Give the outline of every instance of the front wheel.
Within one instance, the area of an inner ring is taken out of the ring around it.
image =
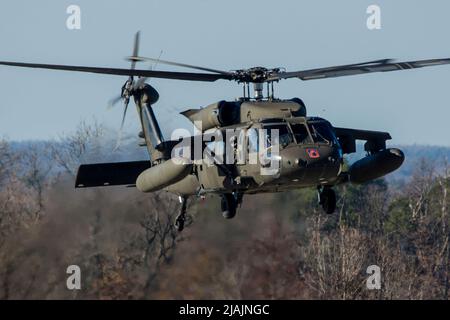
[[[225,219],[229,219],[233,218],[236,214],[237,206],[237,202],[235,196],[232,194],[223,194],[221,197],[221,206],[222,214]]]

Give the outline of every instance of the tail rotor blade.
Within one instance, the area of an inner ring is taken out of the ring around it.
[[[129,102],[128,100],[124,105],[124,110],[121,123],[120,130],[124,129],[123,128],[126,117],[127,110]]]
[[[135,35],[133,51],[133,56],[137,57],[138,56],[140,40],[140,31],[138,31]],[[131,59],[131,69],[134,70],[136,65],[137,60],[135,59]]]
[[[118,96],[116,96],[116,97],[109,100],[108,103],[107,109],[109,110],[113,108],[116,104],[122,100],[122,96],[120,95]]]
[[[153,64],[150,68],[150,70],[153,70],[153,68],[156,68],[158,64],[161,60],[161,57],[163,53],[163,51],[161,50],[159,55],[154,64],[154,66]]]
[[[126,83],[122,89],[122,94],[118,97],[111,100],[109,105],[112,106],[122,99],[124,100],[124,109],[121,123],[119,131],[116,145],[113,151],[116,151],[120,146],[122,138],[124,125],[127,111],[130,100],[130,96],[134,96],[132,91],[136,88],[136,85],[141,82],[135,83],[134,80],[134,76],[129,76],[129,82]],[[133,52],[133,56],[138,56],[139,52],[140,38],[140,30],[135,35],[134,41]],[[131,70],[135,70],[137,59],[130,59],[131,63]]]
[[[139,77],[138,81],[134,84],[133,89],[135,90],[141,87],[149,77]],[[155,63],[151,65],[149,69],[150,71],[157,66],[161,56],[163,52],[161,49],[159,56]]]
[[[116,151],[120,146],[122,138],[124,124],[125,122],[127,110],[128,108],[129,100],[127,100],[124,105],[124,110],[123,114],[120,128],[118,134],[118,136],[115,148],[114,147],[113,151]]]
[[[136,62],[137,61],[144,61],[157,62],[163,64],[182,67],[193,69],[210,72],[228,76],[232,75],[232,73],[226,71],[209,68],[198,66],[170,61],[152,58],[151,57],[147,57],[131,56],[132,57],[127,57],[128,60]]]

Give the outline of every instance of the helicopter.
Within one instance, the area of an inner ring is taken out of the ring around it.
[[[387,72],[450,64],[450,58],[400,62],[388,59],[290,72],[280,68],[255,67],[229,71],[208,68],[154,58],[139,56],[140,32],[135,34],[133,54],[126,59],[132,63],[129,69],[77,66],[0,61],[0,65],[128,76],[119,96],[110,103],[124,102],[124,110],[122,120],[123,125],[130,100],[134,99],[142,130],[138,136],[143,140],[140,144],[148,149],[150,160],[107,163],[83,164],[79,166],[75,182],[75,188],[82,188],[121,185],[134,187],[143,192],[167,191],[179,195],[180,209],[174,224],[179,231],[184,229],[188,197],[204,197],[207,193],[220,195],[222,216],[227,219],[233,218],[245,195],[280,192],[301,188],[317,188],[319,204],[328,215],[336,210],[336,194],[333,187],[345,183],[362,184],[381,177],[398,169],[404,161],[405,157],[402,151],[396,148],[387,148],[386,141],[392,139],[388,132],[374,131],[335,127],[326,119],[307,115],[306,106],[300,98],[285,99],[275,98],[274,84],[282,80],[293,78],[305,81],[380,72]],[[235,81],[243,86],[243,95],[236,100],[215,102],[203,108],[186,110],[180,113],[193,123],[197,134],[168,140],[164,139],[152,107],[159,99],[158,91],[146,81],[150,78],[158,78],[189,81],[210,82],[221,80]],[[137,62],[149,62],[193,69],[203,72],[180,72],[136,69]],[[346,168],[343,156],[356,152],[356,141],[363,141],[366,156]],[[249,92],[253,86],[253,95]]]

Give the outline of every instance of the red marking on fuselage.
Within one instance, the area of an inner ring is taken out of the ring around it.
[[[320,155],[318,150],[316,149],[306,149],[307,152],[309,157],[312,159],[315,159],[320,158]]]

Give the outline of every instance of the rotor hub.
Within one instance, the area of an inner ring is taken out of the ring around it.
[[[280,70],[280,68],[276,68],[270,69],[263,67],[252,67],[254,68],[244,69],[234,71],[233,78],[240,83],[258,83],[271,82],[270,78],[274,74],[278,73]]]

